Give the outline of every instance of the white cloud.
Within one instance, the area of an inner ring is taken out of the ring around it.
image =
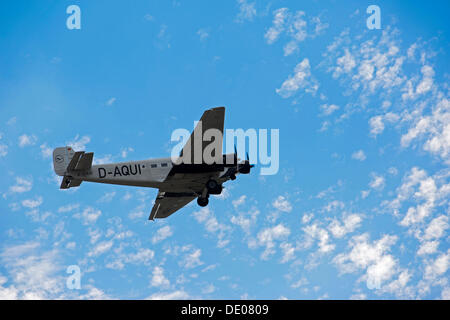
[[[90,141],[91,140],[89,136],[84,136],[80,138],[77,134],[73,140],[66,143],[66,145],[70,146],[76,151],[82,151],[86,150],[86,143],[87,145]]]
[[[264,36],[268,44],[273,44],[284,32],[289,40],[283,47],[284,55],[288,56],[299,50],[299,44],[309,37],[313,38],[323,33],[326,28],[328,28],[328,24],[321,21],[320,17],[313,17],[308,20],[304,11],[296,11],[295,14],[290,12],[288,8],[280,8],[272,12],[274,16],[272,23],[272,26],[268,29]],[[308,28],[308,24],[313,27]]]
[[[339,106],[338,106],[334,104],[326,105],[328,104],[324,104],[320,106],[321,112],[322,110],[322,115],[326,116],[331,115],[334,111],[339,110]]]
[[[450,101],[446,98],[438,97],[433,106],[431,115],[422,116],[420,115],[413,116],[413,124],[406,134],[401,137],[401,143],[402,147],[408,147],[413,140],[424,139],[425,141],[423,147],[424,150],[441,157],[446,163],[450,163]]]
[[[32,209],[39,207],[43,202],[43,198],[39,196],[40,197],[38,197],[34,199],[27,199],[22,201],[22,205],[25,207]]]
[[[22,193],[30,191],[32,188],[32,179],[30,178],[16,177],[16,183],[15,185],[10,187],[10,191],[14,193]]]
[[[421,222],[430,214],[434,207],[436,201],[439,196],[437,187],[435,181],[431,176],[425,179],[420,181],[419,186],[419,190],[413,195],[417,199],[423,199],[426,201],[416,207],[409,207],[406,214],[400,224],[404,226],[407,226]]]
[[[450,300],[450,287],[446,287],[444,288],[443,289],[441,295],[441,299],[444,300]]]
[[[283,256],[281,260],[281,263],[285,263],[295,258],[294,253],[295,255],[295,248],[292,244],[285,242],[284,242],[280,244],[280,249],[282,250],[283,254]]]
[[[291,283],[291,288],[296,289],[307,285],[308,283],[309,285],[309,281],[304,277],[301,278],[297,281],[292,284]]]
[[[398,30],[389,26],[383,29],[381,36],[369,37],[365,34],[357,34],[350,36],[349,30],[342,32],[329,47],[321,66],[325,66],[328,72],[333,72],[333,78],[337,78],[345,91],[345,96],[355,93],[357,101],[347,106],[345,117],[360,111],[373,112],[375,106],[370,106],[375,102],[369,97],[379,97],[384,100],[382,104],[382,109],[385,113],[371,116],[369,122],[371,135],[375,137],[383,132],[387,124],[397,123],[396,128],[406,128],[406,133],[402,132],[401,145],[408,148],[412,143],[421,144],[424,150],[442,159],[446,164],[450,164],[450,105],[446,93],[446,85],[437,83],[435,79],[436,68],[426,60],[436,55],[434,51],[416,43],[404,49]],[[415,58],[420,50],[420,61]],[[408,61],[408,68],[404,67],[404,61]],[[395,108],[398,112],[386,111]]]
[[[428,92],[432,88],[433,84],[434,71],[432,67],[426,65],[422,67],[421,71],[423,75],[423,78],[421,82],[417,85],[416,89],[416,93],[420,95],[421,94]]]
[[[0,157],[3,157],[7,155],[8,151],[8,146],[4,144],[0,144]]]
[[[291,212],[292,210],[292,206],[288,200],[283,196],[280,195],[279,197],[272,202],[272,206],[276,209],[283,212]]]
[[[422,243],[417,252],[417,255],[421,256],[422,255],[427,255],[436,253],[439,245],[439,241],[426,241]]]
[[[320,34],[326,29],[330,26],[329,25],[328,23],[323,23],[319,17],[317,16],[318,17],[314,17],[311,19],[313,26],[314,24],[314,30],[313,37],[314,37]]]
[[[365,300],[367,299],[367,295],[363,293],[355,293],[357,294],[352,294],[350,298],[350,300]]]
[[[132,198],[132,194],[131,193],[127,191],[123,197],[121,198],[125,201],[126,201],[130,200]]]
[[[345,204],[341,201],[337,200],[333,200],[323,207],[323,211],[327,212],[331,212],[339,210],[342,210],[345,206]]]
[[[115,196],[116,194],[116,192],[114,191],[110,192],[106,192],[102,197],[97,200],[97,202],[104,203],[111,202]]]
[[[107,106],[111,106],[116,102],[116,98],[114,97],[111,98],[105,102],[106,107]]]
[[[257,244],[260,246],[265,246],[265,250],[261,255],[261,259],[266,260],[273,254],[275,253],[274,246],[275,248],[275,241],[284,239],[288,237],[291,233],[290,229],[286,227],[282,224],[278,224],[278,225],[264,229],[258,233],[257,238]]]
[[[448,248],[447,253],[444,253],[439,256],[433,261],[429,263],[428,264],[425,268],[424,278],[427,279],[435,279],[440,276],[441,276],[446,273],[449,267],[450,261],[450,248],[449,250]]]
[[[163,268],[159,266],[155,266],[152,273],[151,286],[156,287],[166,288],[169,287],[170,283],[170,282],[164,275],[164,270]]]
[[[7,125],[12,126],[16,124],[17,122],[17,117],[13,117],[11,118],[7,121]]]
[[[185,291],[181,290],[176,290],[178,291],[168,292],[164,292],[156,293],[152,295],[147,298],[149,300],[183,300],[188,299],[190,298],[188,294]]]
[[[105,164],[113,162],[111,154],[108,154],[101,157],[94,157],[93,162],[94,166],[95,165]]]
[[[131,264],[149,266],[155,254],[154,251],[147,248],[140,248],[134,253],[129,253],[125,254],[121,253],[111,262],[106,265],[107,268],[117,270],[122,270],[126,264],[131,263]],[[97,236],[97,234],[94,235]]]
[[[130,253],[126,256],[125,261],[126,263],[130,263],[148,265],[151,259],[152,260],[153,259],[155,254],[153,250],[146,248],[139,248],[137,252],[135,253]]]
[[[246,195],[243,195],[237,199],[232,201],[232,205],[236,208],[240,206],[245,203],[246,197]]]
[[[359,270],[365,271],[365,276],[368,286],[380,288],[382,283],[388,280],[396,273],[397,263],[393,256],[388,253],[391,247],[397,240],[396,236],[385,235],[378,240],[370,243],[368,234],[366,233],[361,235],[355,236],[349,241],[350,252],[338,254],[333,260],[333,262],[338,268],[342,274],[355,272]]]
[[[253,207],[247,212],[240,212],[238,216],[232,216],[230,221],[234,224],[240,226],[245,233],[249,234],[250,232],[251,227],[255,225],[257,220],[257,216],[261,213],[258,209]]]
[[[358,160],[360,161],[364,161],[366,158],[366,156],[363,150],[357,150],[359,151],[355,151],[352,155],[352,159]]]
[[[74,217],[81,220],[85,226],[86,225],[94,224],[101,214],[101,210],[95,209],[91,207],[87,207],[81,212],[74,214]]]
[[[290,76],[287,80],[285,80],[280,88],[275,90],[279,95],[284,98],[288,98],[294,94],[301,89],[308,93],[315,94],[319,86],[317,80],[311,75],[310,68],[309,59],[305,58],[295,67],[294,71],[294,75]]]
[[[0,276],[0,297],[7,299],[54,299],[62,297],[65,284],[65,280],[61,275],[61,267],[59,263],[58,254],[57,250],[47,251],[42,251],[38,242],[26,242],[28,243],[5,247],[0,255],[2,265],[9,274],[10,279]],[[10,283],[9,287],[4,287],[8,279]]]
[[[385,123],[394,123],[398,121],[399,120],[399,116],[394,113],[390,112],[383,115],[373,116],[375,117],[370,118],[369,122],[371,135],[375,137],[376,136],[384,131],[385,127]]]
[[[127,148],[122,149],[121,153],[121,157],[124,158],[126,158],[127,157],[129,152],[133,152],[134,150],[133,148],[129,147]]]
[[[414,299],[414,293],[412,287],[406,287],[411,278],[413,274],[407,269],[400,272],[397,279],[385,284],[381,289],[380,287],[379,293],[383,294],[384,293],[390,293],[394,294],[397,298],[402,299]],[[386,277],[389,271],[388,271],[382,276]],[[394,269],[392,267],[391,271]]]
[[[336,245],[329,243],[330,239],[329,233],[323,228],[321,228],[315,223],[302,228],[306,236],[304,243],[301,245],[305,248],[309,248],[313,243],[316,238],[318,241],[319,253],[327,253],[333,251]]]
[[[372,179],[369,183],[370,188],[374,189],[375,190],[383,190],[385,185],[385,178],[382,176],[372,172],[371,177],[372,175]]]
[[[52,152],[53,152],[52,148],[48,147],[46,143],[45,143],[41,145],[40,144],[41,154],[44,159],[47,159],[52,157]]]
[[[329,122],[331,121],[325,120],[327,121],[323,121],[320,130],[319,128],[319,132],[323,132],[327,131],[331,123]]]
[[[90,257],[94,256],[95,257],[103,254],[111,249],[113,245],[113,241],[109,240],[111,241],[104,241],[100,242],[93,248],[88,252],[88,256]]]
[[[337,59],[336,61],[337,65],[334,68],[333,76],[334,78],[338,78],[341,74],[346,73],[350,73],[355,66],[356,66],[356,62],[354,58],[347,48],[345,48],[345,54]]]
[[[428,240],[433,239],[438,239],[444,236],[447,229],[449,228],[448,217],[444,215],[440,215],[442,216],[437,217],[430,222],[428,226],[425,230],[424,237],[424,239]]]
[[[330,224],[329,223],[328,229],[332,234],[333,236],[337,238],[341,238],[347,234],[352,232],[357,228],[359,227],[362,220],[361,216],[357,214],[349,214],[343,216],[342,223],[338,220],[334,218]]]
[[[8,146],[4,144],[1,144],[0,142],[0,157],[3,157],[7,155],[8,151]],[[0,135],[0,140],[1,140],[3,136],[1,132]]]
[[[173,232],[170,226],[165,226],[161,228],[160,228],[152,238],[152,243],[154,244],[163,240],[169,237],[173,234]]]
[[[375,136],[383,132],[385,127],[384,128],[383,117],[379,115],[380,116],[375,116],[370,119],[369,121],[370,129],[370,133],[374,136]]]
[[[305,224],[310,222],[314,216],[314,214],[312,213],[305,213],[302,217],[302,223]]]
[[[205,29],[199,29],[197,32],[198,37],[199,35],[200,41],[202,41],[206,40],[209,36],[209,32]]]
[[[34,135],[28,135],[24,134],[19,137],[19,147],[23,147],[32,145],[36,144],[37,141],[37,137]]]
[[[78,204],[69,204],[58,208],[58,212],[61,213],[69,212],[75,210],[73,209],[78,209],[80,205]]]
[[[203,223],[208,233],[215,234],[218,240],[217,245],[219,247],[224,247],[230,242],[226,238],[227,234],[230,230],[230,227],[224,224],[218,222],[217,218],[215,216],[211,211],[209,207],[205,207],[193,213],[194,217],[199,223]]]
[[[450,183],[444,183],[449,174],[438,173],[433,176],[428,176],[425,170],[414,167],[404,176],[402,184],[396,189],[396,197],[390,201],[385,201],[381,204],[398,217],[402,213],[403,216],[400,222],[400,226],[409,227],[411,232],[420,240],[431,240],[435,236],[442,236],[448,227],[448,218],[441,216],[434,219],[430,224],[424,234],[421,233],[420,228],[427,217],[430,216],[437,206],[442,206],[448,203],[448,198],[450,194]],[[408,205],[400,211],[404,203]]]
[[[214,285],[212,284],[210,284],[208,285],[201,290],[202,294],[210,294],[214,292],[215,292],[216,289]]]
[[[184,268],[189,269],[194,268],[203,264],[204,263],[200,260],[201,252],[202,252],[201,249],[193,249],[190,253],[186,254],[183,259],[180,263]]]
[[[257,14],[255,6],[255,2],[250,3],[246,0],[237,0],[238,5],[239,7],[239,11],[237,16],[236,21],[241,23],[247,20],[251,22],[256,15]]]
[[[274,15],[273,24],[268,30],[265,34],[264,36],[266,39],[268,44],[271,44],[275,42],[283,31],[284,29],[284,24],[287,17],[288,12],[288,8],[281,8],[274,11]]]
[[[147,13],[146,13],[144,17],[145,19],[145,20],[149,21],[153,21],[154,19],[154,18],[151,14]]]

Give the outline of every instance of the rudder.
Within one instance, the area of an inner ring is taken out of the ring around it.
[[[53,164],[55,173],[60,176],[64,176],[66,169],[75,153],[75,152],[71,147],[67,146],[65,147],[61,147],[54,149],[53,154]]]

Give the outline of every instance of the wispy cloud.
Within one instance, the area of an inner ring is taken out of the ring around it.
[[[236,21],[240,23],[247,21],[252,21],[255,16],[256,16],[257,12],[255,6],[255,2],[250,2],[247,0],[237,0],[239,11],[236,18]]]
[[[16,177],[16,184],[10,187],[10,191],[14,193],[23,193],[31,190],[32,188],[33,182],[32,178]]]
[[[37,140],[37,138],[34,134],[30,135],[24,134],[19,137],[19,147],[24,148],[22,147],[30,146],[36,144]]]
[[[117,101],[116,97],[112,97],[106,101],[105,104],[105,105],[109,107],[113,105],[114,103],[115,105],[116,99]]]

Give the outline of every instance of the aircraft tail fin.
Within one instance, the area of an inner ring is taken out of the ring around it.
[[[75,152],[71,147],[67,146],[65,147],[61,147],[54,149],[53,154],[53,164],[55,173],[60,176],[64,176],[71,161],[75,153]]]
[[[93,153],[86,153],[83,151],[74,151],[71,147],[67,146],[65,147],[61,147],[54,149],[53,154],[53,160],[54,170],[57,175],[61,176],[70,177],[72,172],[86,172],[90,170],[92,166],[93,158]],[[71,186],[75,186],[73,182]]]

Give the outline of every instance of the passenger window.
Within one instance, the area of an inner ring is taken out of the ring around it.
[[[157,164],[151,164],[151,168],[156,168],[157,166]]]
[[[161,167],[167,167],[167,163],[161,163]]]

